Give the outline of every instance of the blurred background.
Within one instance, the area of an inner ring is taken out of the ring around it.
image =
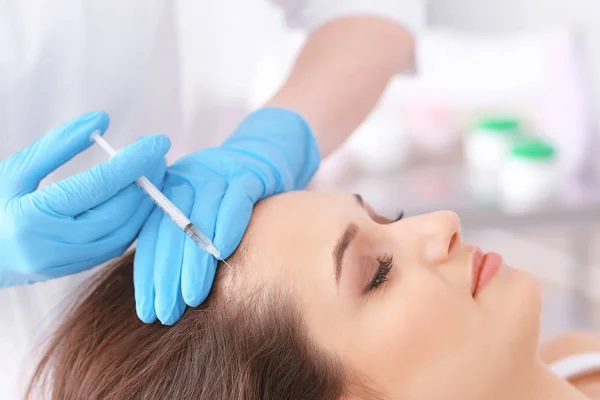
[[[422,0],[422,29],[417,35],[417,73],[395,77],[376,109],[341,149],[325,161],[311,186],[319,190],[358,192],[382,214],[394,216],[402,209],[408,216],[439,209],[455,210],[461,217],[465,239],[503,254],[508,263],[536,274],[543,283],[545,302],[542,334],[544,338],[574,328],[600,329],[600,186],[598,150],[600,117],[600,2],[593,0]],[[182,80],[181,107],[184,111],[179,132],[166,132],[173,140],[170,162],[197,148],[218,145],[251,110],[262,105],[283,81],[306,34],[288,29],[279,8],[263,0],[227,0],[204,2],[177,2],[181,59],[177,63]],[[26,291],[0,293],[0,301],[36,302],[37,315],[12,315],[24,339],[32,339],[57,303],[53,300],[69,294],[60,280],[32,285],[32,297]],[[0,393],[10,393],[16,371],[10,357],[18,357],[26,350],[16,343],[0,361],[1,380]],[[52,177],[58,179],[105,159],[101,150],[94,148]],[[112,115],[111,142],[116,148],[128,144],[119,140],[119,127],[124,115]],[[8,143],[0,152],[0,158],[14,151]],[[137,127],[141,134],[147,134],[145,127]],[[83,272],[77,278],[83,280],[89,275]]]

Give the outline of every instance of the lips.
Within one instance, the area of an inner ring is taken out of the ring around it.
[[[471,290],[473,297],[476,297],[494,277],[503,265],[503,260],[500,254],[492,252],[484,254],[482,250],[476,247],[472,257],[472,281]]]

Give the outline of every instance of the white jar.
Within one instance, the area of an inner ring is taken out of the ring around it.
[[[518,120],[511,118],[490,118],[481,120],[476,128],[465,137],[464,148],[464,153],[466,161],[468,167],[479,171],[490,172],[497,172],[499,168],[503,163],[514,141],[519,135],[519,124]]]
[[[519,210],[533,208],[549,200],[555,195],[558,181],[556,155],[553,146],[549,143],[539,138],[525,138],[514,144],[507,159],[498,176],[498,184],[501,203],[506,208]]]
[[[478,202],[487,203],[496,203],[498,196],[498,173],[506,158],[514,141],[519,135],[519,121],[512,118],[487,118],[481,120],[473,131],[469,132],[464,139],[464,152],[466,168],[467,185],[469,192]]]

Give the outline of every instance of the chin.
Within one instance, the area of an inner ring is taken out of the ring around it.
[[[514,350],[524,355],[530,354],[534,358],[538,351],[541,326],[542,302],[542,290],[539,280],[533,275],[527,272],[507,266],[504,266],[496,277],[497,281],[494,286],[490,285],[489,301],[494,301],[498,305],[497,309],[500,326],[504,326],[506,339],[516,347]]]
[[[507,275],[510,275],[512,290],[514,296],[522,301],[521,306],[526,305],[525,309],[527,309],[529,313],[537,317],[541,317],[542,307],[542,288],[539,279],[531,273],[515,268],[506,265],[504,268]]]
[[[491,306],[503,304],[509,305],[513,303],[521,309],[527,309],[527,312],[538,316],[541,314],[542,292],[539,280],[533,275],[528,272],[506,265],[504,265],[498,272],[494,278],[484,287],[479,296],[483,306],[487,308]],[[527,307],[522,306],[527,305]]]
[[[478,300],[479,306],[483,312],[485,324],[484,333],[488,353],[486,357],[494,364],[494,372],[500,381],[512,380],[529,372],[538,358],[539,341],[541,322],[541,287],[538,280],[532,275],[526,272],[506,266],[505,265],[481,292]]]

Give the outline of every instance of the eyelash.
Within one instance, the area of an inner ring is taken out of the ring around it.
[[[397,222],[401,220],[402,218],[403,220],[404,215],[404,211],[400,211],[399,215],[391,222]]]
[[[393,256],[386,255],[382,258],[378,258],[379,266],[377,271],[375,275],[371,281],[366,287],[364,292],[367,293],[374,289],[378,288],[386,282],[388,278],[389,273],[393,265]]]

